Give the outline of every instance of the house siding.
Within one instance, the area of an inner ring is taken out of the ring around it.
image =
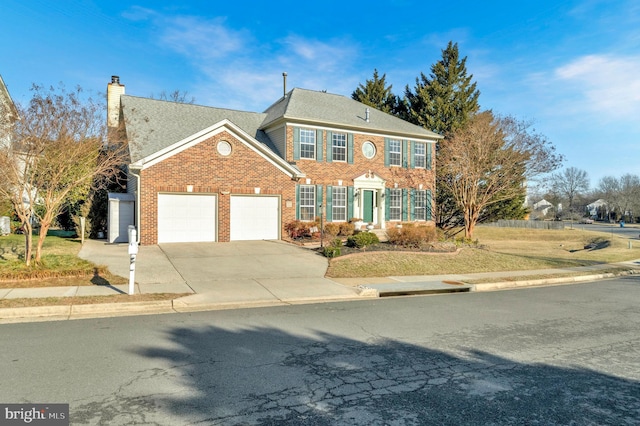
[[[342,180],[342,186],[353,187],[355,178],[371,172],[386,181],[386,187],[403,189],[405,194],[411,194],[410,189],[420,189],[429,191],[435,195],[435,163],[432,155],[430,166],[425,168],[414,168],[410,161],[409,147],[413,145],[401,138],[393,138],[403,141],[403,166],[385,166],[385,142],[388,138],[378,135],[372,135],[350,132],[346,130],[332,129],[323,132],[324,136],[322,140],[317,139],[316,143],[322,142],[322,149],[324,161],[318,161],[314,159],[295,159],[295,164],[306,176],[303,183],[324,187],[322,203],[326,208],[329,204],[327,198],[327,187],[338,186]],[[352,165],[349,161],[327,161],[327,150],[331,149],[331,142],[328,138],[332,132],[345,132],[352,135],[353,143],[352,153],[353,157]],[[294,126],[287,126],[287,140],[292,142],[287,144],[287,161],[293,161],[294,151]],[[404,195],[403,200],[403,220],[414,220],[410,208],[412,201],[410,195]],[[376,155],[371,159],[366,158],[362,152],[362,145],[367,141],[372,142],[376,148]],[[434,196],[430,197],[431,211],[435,211]],[[322,212],[327,218],[327,210]]]
[[[261,188],[260,193],[266,195],[280,195],[282,199],[280,233],[284,234],[283,225],[295,219],[295,182],[281,170],[226,131],[224,131],[202,142],[141,171],[140,218],[141,244],[157,244],[158,208],[158,193],[187,193],[187,185],[193,185],[193,194],[217,194],[217,240],[223,242],[230,240],[230,195],[239,194],[254,194],[254,188]],[[232,151],[229,156],[222,156],[217,152],[216,145],[221,139],[231,143]]]
[[[285,128],[286,127],[283,126],[270,130],[266,133],[272,142],[277,151],[276,154],[284,158],[283,154],[285,153],[286,148],[286,139]]]

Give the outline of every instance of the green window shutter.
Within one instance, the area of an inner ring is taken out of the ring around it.
[[[354,160],[354,141],[353,134],[349,133],[347,136],[347,158],[348,164],[353,164]]]
[[[354,204],[353,200],[354,196],[354,189],[352,186],[348,186],[350,187],[347,187],[347,220],[349,220],[354,217]]]
[[[426,193],[426,220],[430,221],[431,219],[432,221],[432,194],[431,190],[427,190]]]
[[[410,168],[415,168],[415,143],[414,141],[410,141],[410,150],[409,148],[410,154]]]
[[[293,144],[293,155],[294,160],[299,160],[300,158],[300,128],[298,127],[294,127],[293,131],[294,135]]]
[[[431,170],[432,168],[432,145],[431,143],[427,143],[426,145],[427,153],[427,157],[426,162],[427,162],[426,166],[427,170]]]
[[[408,220],[407,201],[408,193],[407,189],[402,189],[402,207],[401,205],[402,213],[402,218],[403,222]]]
[[[331,130],[326,132],[327,138],[326,162],[332,162],[332,145],[333,147],[332,140],[332,134]]]
[[[316,185],[316,216],[320,215],[319,205],[324,203],[323,202],[323,189],[322,185]],[[323,206],[324,210],[325,206]]]
[[[332,218],[332,186],[327,186],[326,203],[326,221],[330,223],[333,219]]]
[[[384,141],[384,163],[385,167],[390,167],[389,152],[389,138],[385,138]]]
[[[402,166],[406,168],[408,167],[407,158],[408,145],[408,141],[407,140],[403,140],[402,143],[402,154],[401,152],[402,160]]]
[[[316,133],[316,161],[320,162],[323,161],[323,131],[321,130],[317,130]]]
[[[300,220],[300,185],[296,185],[295,191],[296,201],[296,220]]]
[[[415,217],[415,206],[416,190],[412,189],[410,191],[410,205],[409,216],[409,220],[413,220]]]
[[[385,188],[385,222],[390,216],[390,203],[391,205],[390,198],[390,190],[389,188]]]

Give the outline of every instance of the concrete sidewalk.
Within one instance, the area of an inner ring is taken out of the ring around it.
[[[192,294],[187,296],[165,301],[0,309],[0,323],[33,320],[69,319],[119,315],[134,315],[148,313],[179,312],[324,302],[400,295],[482,291],[526,286],[549,285],[612,277],[617,274],[603,273],[614,265],[600,265],[575,268],[422,276],[399,276],[372,278],[325,279],[327,259],[310,250],[277,241],[260,241],[217,244],[183,244],[156,246],[141,246],[136,265],[135,294],[165,293]],[[93,286],[0,289],[0,299],[88,296],[127,294],[129,285],[99,285]],[[87,240],[80,252],[80,257],[105,266],[114,274],[129,277],[129,264],[126,244],[107,244],[103,241]],[[640,273],[640,261],[616,264],[621,274]],[[483,284],[466,284],[474,280],[491,281]],[[552,278],[514,279],[518,277],[548,277]],[[577,273],[581,276],[569,276]]]

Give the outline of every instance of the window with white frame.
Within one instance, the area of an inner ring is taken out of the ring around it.
[[[426,143],[414,142],[414,168],[426,168]]]
[[[402,162],[401,145],[401,141],[392,139],[389,142],[389,146],[388,150],[389,152],[389,164],[395,166],[401,166]]]
[[[316,151],[316,131],[309,129],[300,129],[300,158],[311,159],[315,159]]]
[[[332,133],[332,161],[346,161],[347,139],[347,135],[344,133]]]
[[[347,221],[347,187],[335,186],[332,189],[332,221]]]
[[[390,197],[389,204],[390,202],[389,211],[389,216],[388,220],[393,221],[400,221],[402,217],[402,189],[390,189]]]
[[[300,220],[305,221],[311,221],[315,220],[315,186],[311,185],[302,185],[299,189],[299,198],[300,206],[299,210],[300,214]]]
[[[427,214],[426,216],[427,210],[427,203],[426,190],[416,190],[414,194],[415,198],[414,203],[414,210],[415,220],[426,220]]]

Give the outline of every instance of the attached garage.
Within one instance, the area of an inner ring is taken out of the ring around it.
[[[262,196],[236,195],[230,197],[230,238],[232,241],[237,240],[274,240],[279,239],[280,217],[280,198],[276,196]]]
[[[176,194],[158,193],[158,243],[195,242],[209,242],[216,241],[216,195],[186,194]]]

